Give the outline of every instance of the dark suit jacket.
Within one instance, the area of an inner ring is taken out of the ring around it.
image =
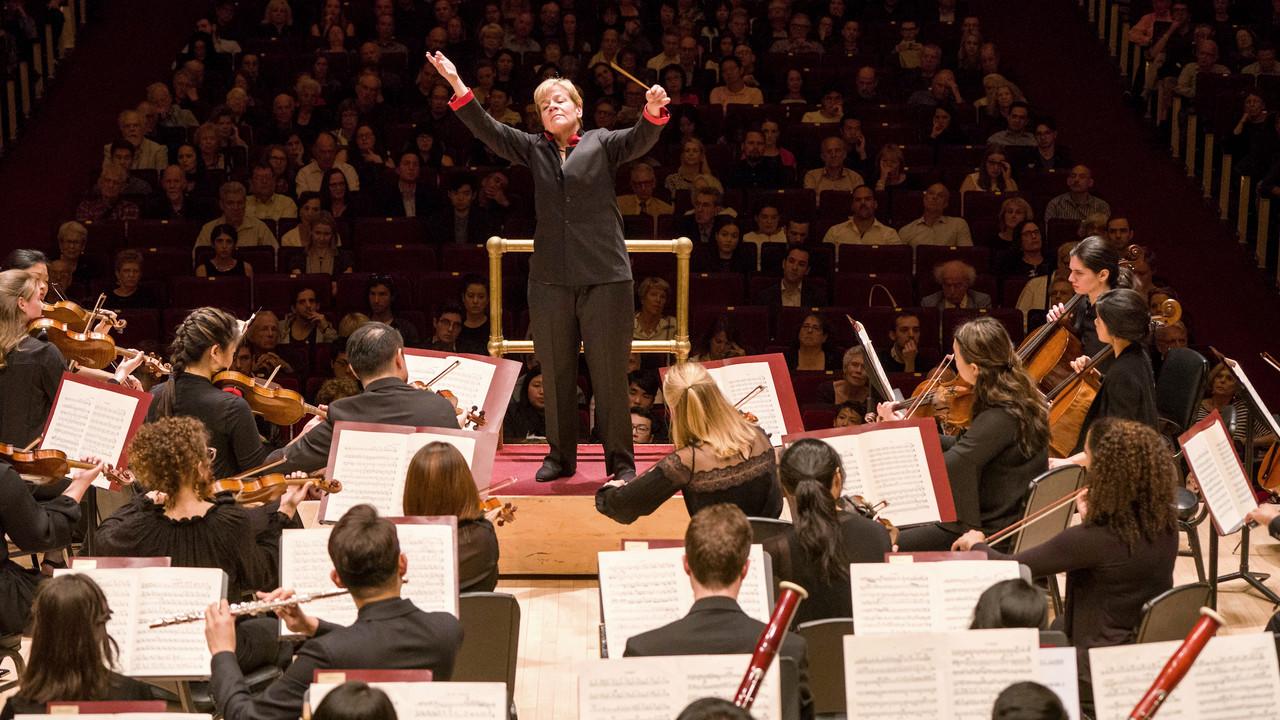
[[[650,119],[647,114],[628,130],[587,130],[570,149],[563,163],[555,143],[544,134],[531,134],[499,123],[483,110],[471,92],[450,102],[460,120],[495,154],[531,170],[535,192],[536,227],[535,231],[536,249],[531,259],[529,280],[560,285],[591,285],[632,280],[631,267],[623,240],[623,223],[615,195],[615,175],[620,164],[642,157],[653,147],[670,115],[664,111],[662,118]]]
[[[377,203],[378,211],[385,217],[407,217],[402,194],[399,187],[398,179],[379,185],[377,196]],[[425,219],[433,215],[439,209],[439,197],[434,194],[422,183],[417,183],[415,190],[415,217]]]
[[[473,206],[469,215],[466,230],[467,244],[484,244],[491,236],[501,234],[502,222],[491,213]],[[455,244],[455,211],[449,206],[434,213],[428,221],[428,236],[430,241],[445,244]]]
[[[695,601],[686,617],[659,628],[629,638],[624,657],[714,654],[752,654],[766,625],[746,615],[734,599],[718,596],[712,596]],[[807,645],[804,638],[794,633],[788,633],[783,644],[780,655],[795,660],[799,670],[799,688],[802,718],[813,718],[813,707],[807,676]]]
[[[287,459],[279,471],[287,473],[297,470],[312,471],[326,466],[333,437],[334,424],[339,421],[348,421],[402,425],[418,427],[425,426],[458,428],[457,418],[450,403],[435,393],[417,389],[396,378],[384,378],[370,383],[361,394],[338,400],[329,406],[326,421],[315,427],[284,448],[271,453],[266,462],[273,462],[283,457]]]
[[[777,283],[773,283],[758,292],[753,298],[753,304],[767,306],[773,308],[782,308],[781,285],[781,279]],[[819,307],[827,304],[826,299],[812,283],[801,283],[801,307]]]
[[[296,720],[301,711],[303,698],[311,683],[315,669],[430,669],[434,680],[446,681],[451,678],[456,655],[462,641],[462,629],[458,620],[446,612],[423,612],[406,599],[398,598],[371,603],[360,609],[355,623],[348,628],[321,621],[315,637],[304,643],[284,675],[256,697],[250,694],[233,652],[221,652],[212,658],[211,690],[216,706],[226,720]]]

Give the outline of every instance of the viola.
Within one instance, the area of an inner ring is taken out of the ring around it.
[[[894,412],[906,410],[906,417],[937,417],[942,421],[944,432],[954,434],[968,427],[972,420],[972,415],[974,396],[971,385],[948,368],[954,360],[954,355],[947,355],[938,367],[914,389],[910,397],[892,404]]]
[[[847,508],[859,514],[884,526],[890,535],[891,545],[897,546],[899,530],[889,519],[879,516],[879,512],[889,506],[889,502],[884,500],[874,504],[869,503],[862,495],[842,496],[842,501]]]
[[[21,475],[52,480],[63,478],[73,469],[90,469],[96,466],[86,462],[69,459],[63,451],[52,449],[30,449],[18,447],[0,442],[0,458],[7,462]],[[115,469],[104,466],[103,475],[115,482],[126,484],[130,482]]]
[[[121,319],[112,311],[100,307],[106,298],[105,294],[99,296],[98,305],[91,309],[87,309],[72,301],[64,299],[54,303],[42,303],[42,317],[71,326],[83,326],[88,330],[91,326],[106,322],[111,329],[124,330],[128,322]]]
[[[318,407],[308,404],[299,393],[282,387],[276,383],[247,375],[234,371],[228,370],[216,374],[212,380],[214,385],[221,388],[234,388],[239,390],[253,412],[263,417],[269,422],[276,425],[287,426],[293,425],[307,415],[314,415],[322,418],[326,417],[325,411]]]
[[[289,477],[281,473],[273,473],[256,477],[248,478],[238,476],[219,480],[211,483],[211,494],[232,493],[238,503],[266,503],[278,499],[288,487],[310,483],[323,492],[331,494],[341,492],[342,488],[341,482],[336,480],[328,480],[323,477]]]
[[[748,423],[759,424],[759,418],[753,413],[749,411],[741,409],[743,405],[764,391],[764,385],[758,385],[753,388],[744,396],[736,402],[733,406]]]
[[[434,392],[450,402],[454,409],[455,415],[461,418],[460,423],[460,429],[477,430],[487,424],[486,411],[473,405],[468,411],[461,408],[456,394],[446,388],[435,392],[429,384],[421,381],[414,381],[409,384],[418,389]]]
[[[151,354],[132,349],[118,347],[111,335],[91,331],[83,333],[76,331],[66,324],[49,318],[40,318],[28,323],[27,332],[33,335],[44,332],[50,343],[56,346],[67,359],[83,367],[94,369],[102,369],[114,362],[117,357],[133,358],[139,355],[143,355],[143,366],[156,377],[172,373],[171,365]]]
[[[479,508],[486,518],[499,527],[503,526],[508,523],[514,522],[515,512],[518,508],[511,503],[497,498],[489,497],[480,500]]]

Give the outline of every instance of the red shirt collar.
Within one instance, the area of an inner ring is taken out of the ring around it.
[[[574,147],[580,140],[580,134],[574,133],[569,139],[566,147]],[[555,137],[550,133],[544,130],[544,137],[550,142],[555,143]]]

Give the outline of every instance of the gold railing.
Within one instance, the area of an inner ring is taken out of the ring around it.
[[[690,351],[689,330],[689,264],[693,242],[685,236],[669,240],[624,240],[628,253],[670,253],[676,256],[677,265],[676,286],[676,334],[673,340],[632,340],[632,351],[643,353],[672,353],[680,361],[686,360]],[[504,254],[510,252],[533,253],[534,239],[512,239],[493,236],[487,242],[490,266],[490,322],[491,332],[488,348],[490,355],[500,357],[509,354],[528,354],[534,351],[534,341],[506,339],[503,334],[503,304],[502,259]]]

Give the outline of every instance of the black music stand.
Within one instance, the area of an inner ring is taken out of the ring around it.
[[[1208,572],[1211,586],[1210,607],[1217,609],[1217,593],[1219,584],[1236,580],[1243,580],[1275,605],[1280,605],[1280,596],[1263,583],[1270,575],[1249,570],[1249,558],[1250,524],[1246,523],[1241,527],[1240,546],[1240,557],[1238,569],[1221,576],[1218,575],[1218,556],[1219,536],[1216,529],[1210,533],[1209,544],[1209,567]],[[1268,417],[1265,407],[1259,407],[1255,393],[1251,391],[1246,393],[1249,400],[1243,421],[1247,423],[1245,427],[1245,436],[1244,461],[1246,476],[1250,479],[1254,478],[1254,449],[1256,435],[1254,419],[1256,412],[1259,416]],[[1226,363],[1240,385],[1252,390],[1251,383],[1241,376],[1242,372],[1235,363]]]

